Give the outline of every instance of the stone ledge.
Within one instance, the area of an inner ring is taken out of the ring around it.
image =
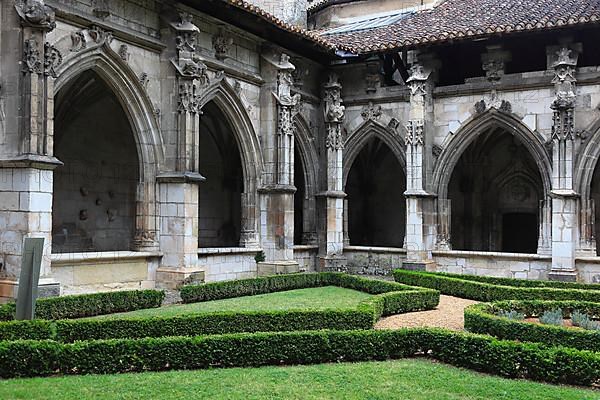
[[[199,256],[211,255],[234,254],[250,254],[257,253],[263,251],[262,248],[258,248],[254,247],[250,248],[240,247],[231,247],[227,248],[198,248],[197,252]]]
[[[384,247],[362,246],[344,246],[344,252],[348,251],[361,252],[385,253],[389,253],[406,254],[406,249],[402,248],[388,247]]]
[[[318,245],[294,245],[293,248],[294,251],[318,251]]]
[[[103,262],[126,261],[153,258],[159,258],[163,255],[160,251],[148,252],[120,251],[116,251],[112,252],[93,252],[71,253],[65,253],[53,254],[50,256],[52,267],[65,265],[86,263],[95,262]]]
[[[511,259],[534,260],[540,260],[549,261],[553,258],[549,255],[530,254],[520,253],[514,253],[492,252],[473,251],[451,250],[436,250],[431,253],[435,257],[473,257],[498,258]]]

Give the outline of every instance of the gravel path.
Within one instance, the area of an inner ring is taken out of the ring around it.
[[[464,330],[464,310],[466,307],[477,303],[476,301],[468,300],[449,296],[441,295],[439,306],[433,310],[418,312],[414,312],[387,317],[380,320],[375,327],[377,329],[395,329],[407,327],[440,327],[455,330]]]

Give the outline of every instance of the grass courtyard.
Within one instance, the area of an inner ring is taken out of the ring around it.
[[[203,312],[236,311],[268,311],[302,309],[320,310],[334,308],[354,308],[362,301],[372,296],[359,291],[333,286],[299,289],[265,294],[187,304],[180,304],[148,309],[137,310],[132,312],[111,314],[95,317],[96,318],[149,317],[157,316],[168,317]]]
[[[0,399],[7,400],[28,399],[78,400],[125,399],[299,399],[354,399],[455,400],[463,399],[476,400],[500,399],[505,400],[600,400],[600,391],[549,385],[527,381],[498,378],[430,361],[417,359],[380,362],[368,362],[349,364],[327,364],[306,366],[220,369],[193,371],[179,371],[156,373],[74,376],[50,378],[17,379],[0,381]]]

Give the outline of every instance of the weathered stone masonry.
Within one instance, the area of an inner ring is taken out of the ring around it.
[[[313,4],[305,1],[253,2],[281,20],[230,0],[166,2],[149,0],[115,0],[110,2],[11,0],[0,5],[0,299],[15,297],[25,236],[46,239],[41,283],[43,295],[150,287],[174,287],[184,282],[224,280],[281,272],[336,270],[365,274],[384,274],[399,267],[536,279],[600,280],[597,236],[600,232],[600,176],[597,166],[600,153],[600,60],[592,49],[599,27],[557,29],[514,37],[482,36],[482,40],[362,51],[349,35],[368,35],[351,27],[381,3],[390,14],[395,9],[383,0]],[[405,1],[402,6],[416,19],[435,7]],[[320,29],[313,33],[283,22]],[[341,27],[344,34],[326,32]]]

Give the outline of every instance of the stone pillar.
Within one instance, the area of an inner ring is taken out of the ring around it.
[[[416,60],[410,70],[410,76],[407,81],[410,91],[410,109],[409,120],[406,126],[406,135],[405,139],[406,153],[407,189],[405,193],[406,201],[406,242],[407,258],[403,263],[403,268],[424,270],[433,263],[431,251],[436,239],[436,228],[437,222],[434,218],[435,197],[427,191],[428,165],[431,158],[431,139],[428,134],[428,130],[431,129],[428,119],[428,105],[431,101],[432,85],[430,79],[431,71]]]
[[[22,54],[22,60],[18,63],[8,55],[0,61],[0,74],[2,81],[0,104],[0,136],[2,140],[0,147],[0,302],[16,297],[21,265],[23,243],[25,237],[40,237],[46,239],[40,276],[40,296],[59,295],[59,284],[49,277],[50,267],[52,216],[53,169],[62,164],[53,155],[53,109],[55,68],[63,61],[60,52],[46,41],[46,34],[55,28],[54,11],[42,1],[22,0],[16,2],[14,7],[4,6],[0,27],[2,39],[0,54]]]
[[[341,126],[345,115],[345,108],[342,104],[341,93],[341,87],[337,75],[332,73],[323,87],[323,105],[325,128],[325,135],[322,140],[323,155],[322,160],[323,164],[320,170],[322,174],[322,184],[325,190],[318,194],[319,243],[319,267],[320,271],[329,270],[346,270],[346,261],[343,254],[344,228],[343,215],[345,194],[342,187],[343,181],[343,156],[344,140]]]
[[[552,142],[552,159],[553,163],[552,180],[552,269],[549,275],[550,279],[572,281],[576,281],[575,254],[577,248],[578,226],[579,195],[575,192],[573,184],[574,152],[574,113],[576,97],[576,87],[575,70],[577,63],[577,55],[565,45],[557,51],[552,67],[554,71],[554,77],[553,81],[556,91],[556,98],[551,106],[553,111]]]
[[[199,170],[199,135],[201,111],[199,101],[202,90],[210,83],[206,65],[196,55],[196,45],[199,28],[193,24],[191,15],[182,12],[179,20],[171,24],[173,34],[170,46],[174,56],[170,61],[175,71],[177,101],[172,110],[177,140],[175,151],[174,171],[160,174],[157,178],[159,184],[160,246],[164,256],[157,272],[157,286],[173,288],[180,284],[187,278],[200,272],[201,268],[198,264],[198,217],[199,213],[198,184],[204,180]]]
[[[295,272],[299,271],[299,265],[294,259],[293,249],[294,243],[294,194],[296,190],[294,183],[294,141],[295,129],[293,120],[300,104],[300,94],[292,95],[294,66],[290,61],[290,57],[284,53],[277,58],[272,54],[265,54],[266,65],[264,71],[267,77],[272,76],[274,85],[270,100],[262,105],[267,116],[271,109],[276,111],[274,119],[263,120],[265,124],[274,125],[275,130],[266,128],[267,135],[271,132],[271,145],[266,147],[270,153],[270,172],[268,181],[261,189],[263,204],[261,208],[266,217],[266,226],[263,226],[261,243],[266,256],[266,261],[258,264],[258,271],[260,275],[274,273]]]

